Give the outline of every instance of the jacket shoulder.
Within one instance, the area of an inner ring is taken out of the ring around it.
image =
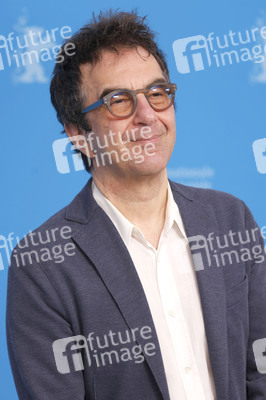
[[[203,204],[211,206],[219,215],[219,213],[223,216],[234,213],[241,214],[242,218],[245,215],[247,208],[245,204],[242,200],[235,196],[226,192],[214,189],[198,188],[193,187],[184,185],[174,182],[170,182],[172,190],[177,192],[191,201],[195,201],[199,204]]]
[[[227,192],[222,191],[214,189],[202,188],[198,188],[181,184],[176,182],[170,181],[171,186],[172,190],[174,190],[193,200],[193,199],[198,200],[206,200],[209,202],[222,200],[223,201],[227,201],[239,203],[243,203],[243,201],[237,197]]]

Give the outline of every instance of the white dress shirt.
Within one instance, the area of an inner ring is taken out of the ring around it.
[[[173,198],[171,189],[168,182],[168,195],[165,222],[157,250],[147,241],[141,231],[123,216],[120,212],[99,190],[93,182],[93,195],[97,203],[106,213],[115,225],[131,256],[144,290],[150,309],[158,337],[171,400],[216,400],[215,390],[207,344],[204,324],[196,276],[186,235],[178,207]]]

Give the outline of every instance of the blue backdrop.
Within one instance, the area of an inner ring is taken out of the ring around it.
[[[226,0],[219,2],[208,0],[187,2],[138,0],[125,2],[121,0],[89,2],[82,0],[75,2],[47,0],[43,2],[10,0],[0,14],[1,153],[0,266],[0,287],[1,303],[0,326],[1,337],[0,378],[0,399],[17,400],[17,396],[8,360],[5,335],[5,312],[8,259],[15,241],[12,237],[21,237],[38,226],[50,216],[68,203],[82,187],[88,178],[77,157],[72,155],[70,146],[64,141],[55,113],[50,102],[49,83],[58,44],[86,23],[93,13],[110,8],[128,11],[137,8],[140,15],[147,15],[150,26],[157,32],[160,46],[167,55],[172,82],[178,85],[176,114],[177,126],[177,142],[168,170],[170,178],[179,182],[200,187],[208,187],[232,193],[244,200],[251,210],[261,228],[266,226],[265,200],[266,188],[266,121],[265,117],[266,101],[266,10],[265,1]],[[263,231],[266,238],[266,227]]]

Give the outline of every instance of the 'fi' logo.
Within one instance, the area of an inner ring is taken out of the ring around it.
[[[58,372],[62,374],[70,373],[72,371],[79,371],[84,370],[84,359],[88,360],[87,361],[89,366],[91,365],[91,361],[89,352],[87,342],[85,337],[81,335],[55,340],[53,343],[53,350],[56,364]]]
[[[256,364],[258,371],[262,374],[266,374],[266,340],[264,337],[263,339],[259,339],[253,342],[253,350]]]
[[[184,74],[189,73],[195,71],[204,70],[206,66],[211,66],[211,60],[207,42],[206,38],[202,35],[195,36],[176,40],[173,44],[173,48],[177,69],[180,73]]]
[[[9,67],[11,64],[11,59],[9,50],[6,37],[2,35],[0,35],[0,70],[4,70],[4,65],[3,54],[2,50],[3,48],[5,52],[5,56],[7,60]]]
[[[5,259],[7,260],[7,264],[9,264],[10,260],[10,252],[8,244],[8,240],[10,240],[10,235],[13,235],[11,234],[10,234],[7,241],[6,236],[0,235],[0,252],[2,248],[3,249],[5,254]],[[1,252],[0,255],[0,270],[4,270],[4,262]]]
[[[258,172],[262,173],[260,174],[265,174],[266,172],[266,138],[262,138],[264,139],[259,139],[253,142],[253,150],[255,158],[255,160]]]
[[[64,138],[53,141],[53,151],[56,163],[57,170],[62,174],[70,173],[72,169],[79,171],[84,170],[84,166],[80,154],[74,152],[75,147],[68,138]],[[80,136],[85,143],[84,136],[80,135]],[[80,148],[83,146],[76,146],[76,148]]]
[[[211,260],[207,239],[202,235],[194,235],[196,236],[188,237],[188,241],[190,245],[190,248],[196,272],[197,271],[204,270],[205,265],[211,266]]]

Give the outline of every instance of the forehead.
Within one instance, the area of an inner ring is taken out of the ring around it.
[[[120,49],[118,53],[107,50],[102,51],[100,60],[94,64],[87,63],[80,66],[82,81],[81,85],[83,94],[92,98],[92,100],[97,98],[101,92],[107,88],[119,88],[138,89],[143,88],[152,82],[159,79],[165,79],[160,67],[154,56],[148,53],[145,49],[139,47],[136,49]]]

